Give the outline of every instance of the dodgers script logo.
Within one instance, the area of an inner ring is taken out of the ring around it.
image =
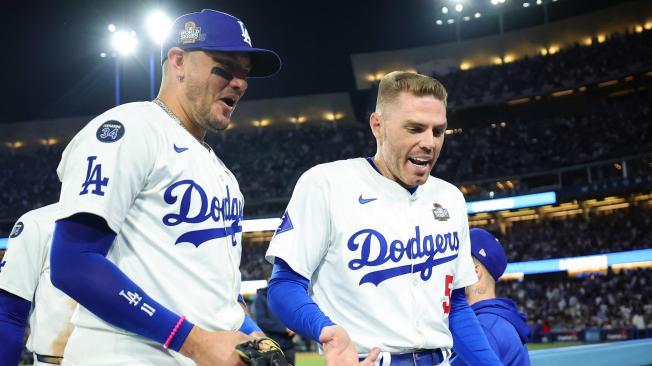
[[[176,240],[175,244],[186,242],[190,243],[197,247],[209,240],[230,236],[232,245],[237,246],[236,234],[242,231],[241,222],[243,218],[243,203],[236,197],[231,197],[228,185],[226,189],[226,197],[221,198],[213,197],[210,201],[204,189],[198,184],[191,180],[184,180],[171,184],[164,193],[164,199],[167,204],[174,205],[180,196],[181,198],[177,213],[171,213],[164,216],[162,220],[166,226],[174,226],[184,223],[202,223],[211,218],[215,223],[222,222],[232,221],[231,225],[224,227],[220,225],[216,228],[191,231],[184,233]],[[200,206],[197,212],[191,212],[192,197],[199,198]]]
[[[366,267],[374,267],[382,265],[388,262],[399,263],[404,255],[409,259],[424,259],[419,263],[413,263],[392,268],[379,270],[367,273],[361,278],[359,285],[366,283],[371,283],[377,286],[385,280],[407,274],[420,272],[421,279],[425,281],[431,277],[434,267],[453,260],[457,258],[460,243],[457,231],[440,234],[427,235],[421,238],[420,227],[416,225],[414,237],[410,238],[405,242],[397,239],[390,242],[378,231],[371,229],[364,229],[357,232],[350,237],[347,246],[349,250],[358,254],[359,258],[349,260],[348,267],[352,270],[359,270]],[[447,255],[434,259],[437,254]]]

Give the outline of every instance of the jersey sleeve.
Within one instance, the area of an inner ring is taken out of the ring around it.
[[[266,256],[267,260],[274,264],[274,257],[281,258],[296,272],[305,278],[309,279],[320,264],[327,251],[330,244],[330,231],[331,223],[327,183],[319,169],[313,168],[303,174],[297,183],[287,208],[283,216],[282,221],[270,243]]]
[[[43,268],[49,246],[48,243],[43,242],[48,237],[41,230],[37,221],[32,218],[28,213],[19,218],[14,227],[8,241],[8,248],[4,256],[0,269],[0,288],[33,303],[34,296],[39,280],[40,274]]]
[[[57,219],[67,218],[77,213],[88,213],[97,215],[105,219],[112,231],[118,234],[130,207],[143,187],[156,161],[157,148],[156,129],[148,127],[148,123],[135,115],[133,110],[119,110],[113,109],[96,118],[77,134],[65,150],[57,172],[62,183],[59,213]]]
[[[475,272],[475,268],[471,253],[471,248],[469,231],[468,216],[464,199],[462,197],[459,210],[460,210],[463,217],[460,229],[460,245],[458,253],[458,258],[456,262],[456,266],[453,284],[453,289],[459,289],[474,284],[478,280]]]

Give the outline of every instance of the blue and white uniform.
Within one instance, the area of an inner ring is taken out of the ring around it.
[[[423,349],[443,349],[447,355],[454,342],[448,325],[452,290],[463,288],[477,281],[470,252],[469,232],[465,200],[456,187],[433,176],[412,192],[382,175],[365,159],[358,158],[319,165],[304,173],[297,183],[281,225],[270,243],[266,258],[272,263],[277,257],[286,262],[296,273],[310,280],[309,294],[322,311],[334,322],[346,329],[359,352],[364,355],[377,345],[385,353],[400,353]]]
[[[26,344],[27,349],[39,355],[45,356],[49,359],[56,359],[62,356],[69,336],[72,331],[70,320],[76,305],[74,301],[52,285],[50,278],[50,250],[55,218],[58,211],[57,204],[51,204],[28,212],[21,216],[16,223],[9,238],[8,249],[3,258],[3,265],[0,271],[0,288],[30,302],[31,306],[29,318],[30,335]],[[34,364],[39,365],[37,356]]]
[[[64,219],[80,213],[88,213],[102,217],[116,236],[107,256],[124,274],[164,307],[207,330],[237,330],[243,323],[244,311],[237,301],[240,288],[241,233],[244,201],[235,177],[213,152],[199,142],[159,106],[152,102],[138,102],[115,107],[94,119],[74,137],[64,152],[57,171],[62,184],[59,218]],[[190,360],[173,351],[164,349],[162,345],[109,324],[81,306],[72,320],[76,327],[65,353],[66,364],[132,364],[145,361],[158,365],[193,364]],[[150,317],[158,310],[144,301],[138,293],[120,291],[114,295]]]

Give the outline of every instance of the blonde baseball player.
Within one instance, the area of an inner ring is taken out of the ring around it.
[[[10,236],[8,249],[3,259],[3,264],[0,270],[0,340],[0,365],[15,365],[19,361],[23,346],[23,336],[28,317],[30,332],[26,347],[34,353],[35,365],[60,365],[66,343],[72,329],[70,319],[76,304],[67,296],[53,286],[50,280],[50,249],[57,211],[57,204],[52,204],[28,212],[20,217],[14,226]],[[7,318],[12,318],[12,322],[7,322]]]
[[[439,82],[429,77],[410,72],[394,72],[385,76],[380,83],[376,112],[370,117],[370,125],[377,142],[377,151],[375,157],[352,159],[319,165],[306,172],[297,183],[282,222],[270,244],[266,258],[275,264],[268,292],[270,307],[288,327],[321,343],[327,365],[369,365],[380,350],[376,365],[447,365],[454,340],[460,355],[475,365],[499,365],[464,297],[464,288],[477,281],[471,256],[465,199],[455,186],[429,175],[443,144],[446,127],[446,91]]]
[[[52,282],[80,303],[80,311],[72,318],[75,326],[64,355],[64,365],[116,365],[139,364],[164,365],[242,365],[234,346],[249,338],[237,329],[248,322],[239,303],[241,239],[244,200],[235,177],[204,141],[206,130],[217,131],[227,128],[233,111],[249,86],[246,78],[270,76],[280,69],[280,59],[274,52],[252,47],[250,36],[243,22],[233,16],[212,10],[205,10],[176,19],[162,48],[163,78],[158,98],[152,102],[129,103],[112,109],[92,120],[67,146],[58,169],[62,187],[59,212],[52,247]]]

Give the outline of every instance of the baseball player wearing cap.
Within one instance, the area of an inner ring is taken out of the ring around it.
[[[233,111],[248,88],[247,77],[267,77],[280,69],[280,59],[274,52],[252,47],[251,38],[243,22],[233,16],[213,10],[204,10],[177,18],[162,46],[162,82],[158,98],[151,102],[129,103],[112,109],[95,118],[76,135],[65,150],[57,171],[62,183],[58,221],[55,228],[52,252],[52,283],[81,304],[72,320],[76,327],[65,350],[64,365],[190,364],[207,365],[241,365],[233,345],[249,339],[237,329],[249,322],[237,300],[240,288],[241,237],[244,201],[235,177],[204,141],[206,130],[219,131],[227,128]]]
[[[76,303],[53,286],[50,280],[50,247],[57,208],[55,203],[28,212],[20,217],[14,226],[9,238],[9,246],[0,269],[0,344],[0,365],[18,365],[22,351],[25,328],[29,317],[30,334],[25,347],[35,354],[35,365],[60,364],[65,345],[72,329],[70,321]]]
[[[505,271],[507,264],[507,259],[501,244],[493,235],[484,229],[475,228],[470,230],[471,248],[476,273],[478,277],[478,282],[465,288],[468,302],[475,313],[486,335],[490,345],[505,365],[524,366],[530,365],[528,353],[525,343],[529,340],[531,330],[527,324],[525,314],[519,311],[512,300],[504,298],[496,298],[495,289],[495,284]],[[454,366],[463,366],[467,364],[458,357],[454,357],[450,364]]]
[[[319,165],[309,170],[299,179],[281,223],[271,242],[266,257],[275,264],[268,292],[270,307],[288,327],[321,343],[327,365],[356,365],[362,358],[362,364],[371,365],[380,350],[376,365],[446,365],[454,341],[469,352],[459,352],[474,365],[496,365],[500,362],[489,346],[464,296],[463,288],[477,282],[470,253],[466,204],[460,191],[455,186],[429,175],[443,144],[446,128],[446,90],[437,80],[420,74],[396,71],[386,75],[380,82],[376,110],[371,116],[370,125],[377,142],[377,152],[373,158],[360,158]]]

